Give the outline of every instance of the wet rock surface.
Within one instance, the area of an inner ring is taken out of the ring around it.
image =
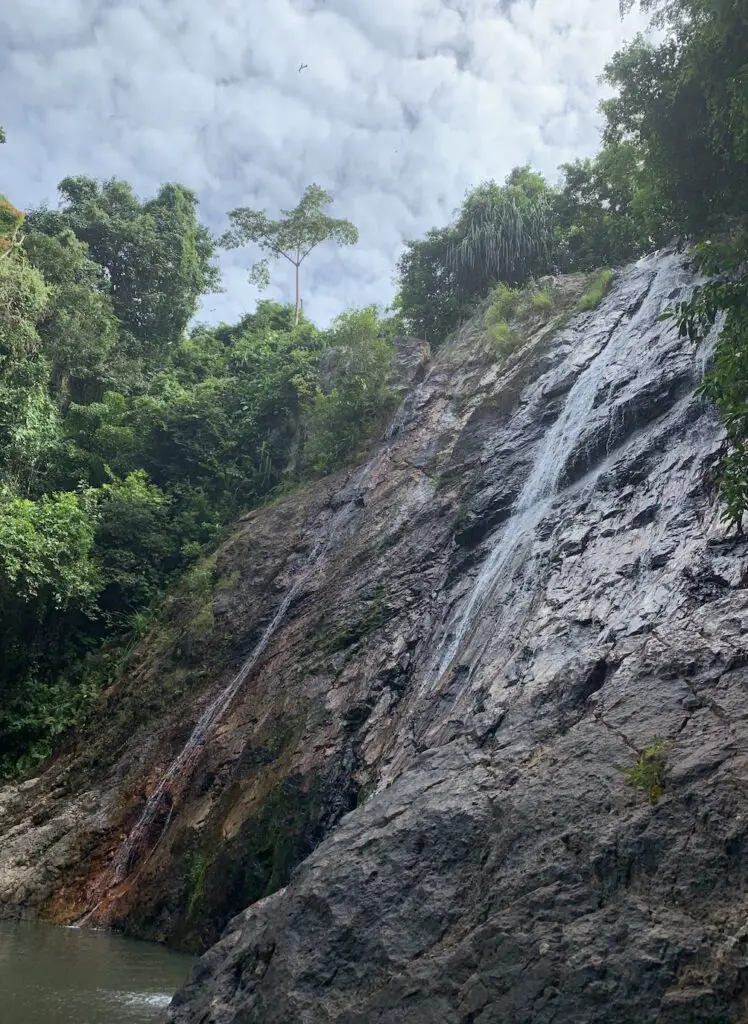
[[[248,904],[203,959],[163,1020],[185,1024],[356,1022],[546,1022],[740,1021],[748,1010],[748,548],[720,526],[713,481],[723,435],[711,408],[692,396],[704,358],[656,317],[694,282],[682,257],[665,252],[621,273],[603,304],[558,332],[542,331],[503,368],[475,355],[469,324],[451,351],[431,362],[400,355],[413,383],[386,437],[367,464],[249,515],[219,555],[218,569],[236,575],[213,603],[214,627],[195,657],[203,673],[150,722],[137,725],[118,755],[82,783],[74,755],[62,759],[26,791],[0,789],[0,901],[63,916],[84,904],[91,873],[80,858],[105,865],[209,699],[228,682],[323,537],[324,545],[265,654],[206,744],[167,831],[109,917],[136,933],[192,943],[213,941],[231,914]],[[663,794],[655,805],[623,776],[657,735],[667,740]],[[146,648],[140,666],[113,694],[121,703],[144,691],[166,666]]]

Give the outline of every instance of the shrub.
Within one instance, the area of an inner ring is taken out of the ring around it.
[[[513,289],[501,282],[494,289],[491,305],[485,316],[484,322],[490,347],[496,351],[500,356],[505,357],[515,350],[523,340],[523,332],[515,325],[528,324],[539,316],[546,321],[555,310],[556,300],[550,286],[539,287],[533,281],[523,288]]]
[[[487,323],[507,321],[513,317],[519,309],[521,296],[519,289],[514,289],[501,282],[495,287],[492,297],[492,304],[486,316]]]
[[[328,333],[324,377],[306,417],[306,441],[303,456],[305,467],[314,474],[329,473],[357,454],[383,425],[393,406],[394,397],[390,391],[389,378],[394,350],[392,341],[382,335],[376,308],[371,306],[363,309],[350,311],[339,316]]]
[[[554,306],[553,298],[550,289],[544,288],[537,291],[532,295],[531,304],[533,310],[537,313],[544,315],[550,314]]]
[[[600,303],[604,297],[610,290],[613,280],[613,271],[606,269],[600,271],[594,275],[587,289],[580,299],[577,304],[577,310],[581,312],[594,310]]]
[[[518,332],[511,327],[506,320],[500,320],[488,326],[488,336],[491,343],[491,347],[501,356],[507,356],[513,352],[518,346],[522,339]]]

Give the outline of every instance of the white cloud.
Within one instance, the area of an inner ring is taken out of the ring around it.
[[[0,152],[0,187],[19,206],[55,201],[56,183],[67,174],[126,177],[144,197],[166,180],[179,180],[198,191],[202,218],[218,233],[226,226],[225,213],[237,205],[264,206],[272,216],[294,205],[306,185],[315,180],[335,194],[334,215],[349,217],[360,228],[361,244],[354,250],[319,249],[302,268],[306,312],[322,324],[347,306],[391,299],[394,264],[403,241],[447,221],[469,187],[490,176],[501,180],[515,164],[530,162],[553,178],[560,162],[594,152],[598,144],[599,72],[614,50],[642,24],[638,15],[621,24],[615,0],[214,0],[23,0],[4,11],[0,55],[0,119],[10,139]],[[246,270],[257,254],[236,250],[221,256],[226,293],[206,298],[202,315],[208,320],[234,319],[253,306],[258,293],[246,283]],[[289,300],[294,292],[291,277],[278,264],[267,297]]]

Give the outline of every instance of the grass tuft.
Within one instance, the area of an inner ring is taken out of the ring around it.
[[[587,289],[577,303],[577,311],[584,312],[594,310],[610,290],[613,280],[613,271],[605,269],[596,273],[592,279]]]

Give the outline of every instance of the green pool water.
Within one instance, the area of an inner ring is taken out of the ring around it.
[[[0,922],[0,1021],[4,1024],[152,1024],[188,975],[195,958],[173,952],[153,944],[131,940],[108,932],[56,927],[30,922]]]

